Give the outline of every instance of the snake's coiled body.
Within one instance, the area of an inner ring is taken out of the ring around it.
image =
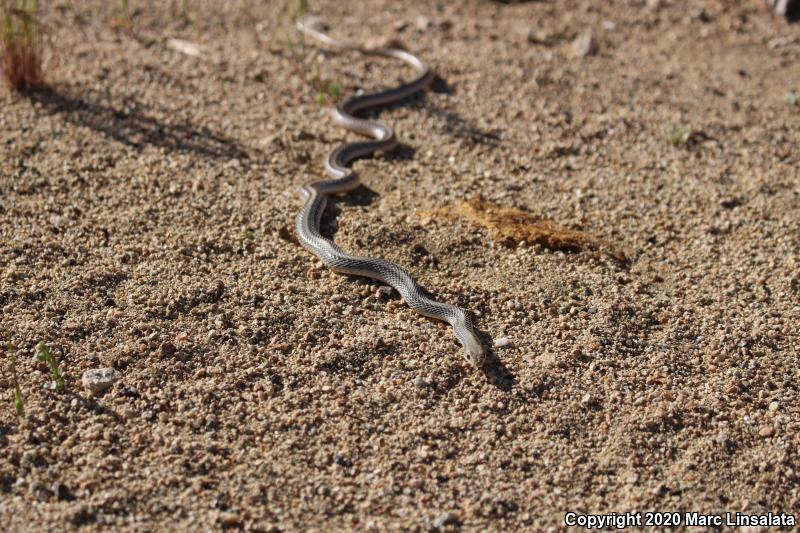
[[[358,175],[346,166],[354,159],[382,151],[389,151],[396,147],[397,141],[393,129],[384,123],[355,117],[354,114],[365,109],[398,101],[426,88],[432,80],[432,73],[420,59],[407,51],[397,48],[366,49],[344,45],[300,22],[297,27],[306,34],[329,45],[343,49],[355,49],[363,53],[400,59],[418,70],[418,77],[396,88],[376,93],[349,98],[334,109],[333,118],[335,123],[349,130],[374,139],[370,141],[344,143],[332,151],[327,158],[325,166],[330,179],[306,185],[300,189],[305,203],[297,218],[296,227],[297,236],[301,245],[319,257],[325,265],[337,272],[373,278],[392,286],[412,309],[426,316],[450,323],[457,337],[464,347],[466,360],[480,367],[484,360],[484,350],[476,334],[469,313],[459,307],[438,302],[428,297],[409,272],[387,260],[350,255],[320,233],[320,220],[326,206],[328,195],[352,191],[360,185]]]

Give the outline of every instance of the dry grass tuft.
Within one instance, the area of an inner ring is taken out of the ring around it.
[[[0,71],[8,86],[14,90],[22,92],[37,89],[44,86],[44,80],[42,63],[43,53],[43,42],[40,24],[38,20],[39,4],[38,0],[0,0],[0,21],[2,25],[0,37]]]
[[[479,196],[454,207],[443,207],[421,214],[425,218],[463,218],[480,225],[490,230],[495,240],[509,247],[515,247],[522,242],[538,245],[548,249],[569,252],[591,251],[603,253],[621,264],[627,264],[627,258],[622,250],[603,240],[581,231],[574,230],[518,209],[503,207],[492,203]]]

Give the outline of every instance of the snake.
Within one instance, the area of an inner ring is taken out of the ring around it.
[[[480,368],[485,362],[485,352],[468,311],[457,306],[436,301],[421,287],[407,270],[385,259],[352,255],[321,234],[320,222],[330,196],[347,193],[359,187],[361,183],[358,174],[348,166],[353,159],[369,156],[377,152],[389,152],[397,146],[398,141],[393,129],[381,121],[358,118],[356,114],[370,108],[382,106],[399,101],[428,88],[435,75],[421,59],[394,42],[371,48],[343,43],[314,28],[307,21],[299,20],[296,26],[303,34],[340,51],[353,50],[366,55],[379,56],[401,60],[415,69],[417,77],[396,87],[378,92],[353,96],[336,105],[332,112],[333,122],[345,129],[372,139],[358,142],[345,142],[331,151],[325,161],[325,169],[328,179],[313,182],[300,187],[300,196],[305,201],[296,219],[296,235],[301,246],[315,255],[329,268],[337,273],[372,278],[390,286],[396,290],[409,307],[418,313],[450,324],[457,338],[463,346],[465,361]]]

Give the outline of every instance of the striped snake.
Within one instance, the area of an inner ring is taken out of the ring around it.
[[[392,44],[379,48],[370,49],[342,43],[313,28],[301,20],[297,25],[301,32],[327,45],[342,50],[355,50],[363,54],[399,59],[412,66],[418,73],[415,79],[392,89],[352,97],[337,106],[332,113],[333,122],[344,128],[374,140],[343,143],[333,150],[326,159],[325,168],[330,179],[314,182],[301,187],[300,192],[305,202],[297,218],[296,231],[300,244],[319,258],[327,266],[336,272],[372,278],[392,286],[412,309],[423,315],[449,323],[463,346],[465,358],[473,365],[482,366],[485,357],[483,347],[474,329],[469,313],[461,308],[432,300],[406,270],[386,260],[352,255],[344,251],[331,240],[321,236],[320,223],[329,195],[349,192],[360,186],[359,176],[347,166],[353,159],[370,155],[378,151],[387,152],[397,147],[397,139],[392,128],[382,122],[354,117],[359,111],[395,102],[427,88],[433,78],[433,73],[418,57]]]

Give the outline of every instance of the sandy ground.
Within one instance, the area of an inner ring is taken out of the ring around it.
[[[754,1],[460,2],[311,2],[311,12],[323,15],[336,35],[356,39],[392,33],[430,62],[439,76],[431,91],[380,112],[403,140],[398,152],[355,164],[367,186],[336,201],[324,219],[324,230],[347,250],[388,258],[406,267],[439,299],[471,309],[492,355],[482,372],[467,366],[449,326],[414,315],[395,295],[385,295],[375,283],[333,274],[292,238],[300,184],[321,177],[323,156],[349,135],[332,124],[308,82],[340,85],[343,95],[392,85],[412,73],[392,62],[304,50],[279,3],[131,2],[132,35],[117,23],[115,2],[55,2],[45,14],[56,62],[50,68],[52,91],[23,97],[0,91],[0,304],[2,324],[20,348],[18,371],[27,412],[16,418],[6,358],[0,384],[0,530],[248,530],[561,530],[565,512],[684,511],[794,512],[799,519],[800,186],[797,147],[800,140],[800,31]],[[570,252],[537,245],[505,246],[474,220],[429,216],[479,195],[500,207],[520,210],[609,243],[625,252],[627,264],[593,251]],[[47,369],[32,356],[40,339],[55,349],[67,378],[67,392],[50,390]],[[97,398],[80,386],[84,371],[113,366],[123,377]],[[177,51],[170,37],[199,44],[197,57]],[[573,41],[591,31],[591,46],[576,50]]]

